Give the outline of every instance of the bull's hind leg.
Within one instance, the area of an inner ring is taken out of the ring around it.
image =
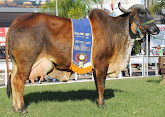
[[[11,76],[11,84],[12,92],[15,92],[15,89],[13,84],[13,80],[15,76],[17,71],[17,67],[16,67],[15,63],[12,63],[12,67]],[[13,107],[13,109],[16,105],[14,100],[17,100],[15,98],[15,96],[16,98],[15,93],[12,93]]]
[[[105,82],[108,66],[106,65],[101,65],[97,67],[95,67],[94,73],[95,83],[97,90],[97,102],[99,107],[103,107],[104,105],[104,94]]]
[[[27,79],[29,75],[31,68],[32,64],[31,66],[29,65],[25,66],[27,67],[17,64],[17,69],[16,73],[12,78],[11,82],[12,86],[12,91],[13,103],[13,107],[16,112],[21,112],[23,114],[27,113],[27,111],[25,109],[23,95],[23,93],[25,82]]]
[[[23,80],[20,73],[18,71],[12,81],[12,91],[13,103],[13,107],[16,112],[24,112],[25,108],[24,107],[23,92],[25,81],[26,80]]]
[[[10,95],[12,92],[12,83],[11,83],[14,76],[15,76],[17,68],[14,62],[12,64],[12,70],[10,75],[9,78],[7,86],[7,94],[10,99]],[[12,60],[12,59],[11,58],[11,60]]]

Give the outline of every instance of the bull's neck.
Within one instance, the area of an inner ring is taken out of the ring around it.
[[[115,34],[116,32],[116,34],[120,33],[126,36],[129,36],[129,15],[123,15],[116,17],[112,18],[111,24],[110,24],[113,28]]]
[[[114,18],[114,23],[115,21],[114,25],[115,23],[115,27],[117,27],[117,31],[120,31],[115,33],[120,33],[118,32],[123,33],[124,36],[126,33],[126,35],[131,37],[131,39],[141,38],[140,37],[137,33],[137,35],[132,32],[131,27],[131,23],[132,23],[130,19],[131,19],[130,15],[128,14],[123,14],[119,16]]]

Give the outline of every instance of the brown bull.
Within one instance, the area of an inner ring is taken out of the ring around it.
[[[72,33],[71,27],[71,23],[70,19],[63,18],[44,14],[40,13],[33,13],[18,18],[14,20],[9,29],[6,41],[6,55],[10,54],[9,55],[12,61],[12,67],[11,78],[8,77],[7,93],[10,98],[10,91],[12,88],[12,92],[13,106],[15,111],[25,113],[27,112],[24,107],[23,91],[25,82],[29,77],[32,68],[43,60],[47,60],[53,63],[58,70],[71,72],[69,68],[71,64]],[[105,81],[107,73],[110,73],[110,76],[117,76],[126,66],[129,60],[129,58],[134,39],[142,37],[147,33],[154,34],[158,34],[159,30],[155,23],[150,21],[153,20],[151,15],[147,9],[142,5],[133,5],[130,9],[126,10],[122,8],[119,3],[119,8],[124,14],[120,16],[114,18],[108,15],[102,10],[92,10],[89,16],[93,27],[94,40],[93,51],[93,69],[95,81],[96,86],[98,95],[97,100],[99,106],[104,106],[104,93]],[[140,33],[137,29],[137,26],[140,30]],[[146,23],[146,25],[142,26],[143,23]],[[8,58],[7,63],[8,65]]]

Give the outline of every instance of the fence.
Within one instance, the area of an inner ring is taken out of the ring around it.
[[[142,55],[140,56],[131,56],[130,59],[129,66],[130,72],[130,76],[132,76],[132,69],[131,64],[141,64],[142,66],[142,76],[148,76],[148,67],[145,67],[145,64],[147,64],[147,60],[148,62],[148,63],[152,64],[153,62],[155,66],[155,75],[158,75],[158,65],[157,67],[159,59],[160,56],[148,56],[148,61],[146,55]]]
[[[1,59],[0,62],[0,71],[5,71],[5,85],[7,85],[7,73],[6,60],[5,59]],[[10,59],[9,61],[9,68],[11,71],[12,68],[12,64]]]
[[[129,66],[130,72],[130,76],[132,76],[132,66],[130,65],[135,64],[141,64],[142,66],[142,76],[147,76],[148,68],[149,67],[145,67],[146,62],[147,64],[147,59],[146,55],[141,55],[143,56],[131,56],[130,59]],[[159,56],[148,56],[148,63],[152,63],[150,64],[154,63],[155,67],[155,74],[158,75],[158,66]],[[7,70],[5,58],[4,60],[0,60],[0,71],[5,71],[5,85],[7,85]],[[9,67],[10,71],[12,68],[12,64],[10,59],[9,61]],[[77,76],[78,77],[76,73],[75,74],[75,80],[77,80]],[[92,75],[92,79],[94,79],[93,77],[93,73]]]

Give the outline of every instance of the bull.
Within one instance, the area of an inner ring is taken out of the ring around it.
[[[71,27],[71,23],[70,19],[53,16],[41,13],[34,13],[16,18],[11,25],[8,32],[6,40],[6,58],[8,75],[7,92],[9,98],[12,91],[12,100],[14,109],[16,112],[27,113],[24,103],[23,94],[24,86],[25,82],[29,77],[29,75],[33,72],[32,68],[36,67],[45,60],[51,62],[57,70],[62,71],[59,73],[67,72],[72,72],[69,68],[71,64],[72,33]],[[133,45],[134,39],[141,38],[147,33],[150,34],[159,34],[159,29],[156,25],[149,11],[142,5],[134,5],[128,9],[124,9],[119,2],[118,7],[124,14],[117,17],[112,17],[105,13],[104,11],[97,9],[92,10],[89,15],[93,28],[94,37],[93,48],[93,64],[93,71],[97,93],[97,102],[99,107],[102,107],[104,104],[104,94],[105,80],[108,73],[111,77],[115,77],[125,68],[128,63],[131,51]],[[9,77],[8,59],[8,55],[10,56],[12,63],[12,69],[11,74]],[[68,77],[70,74],[68,73]]]

